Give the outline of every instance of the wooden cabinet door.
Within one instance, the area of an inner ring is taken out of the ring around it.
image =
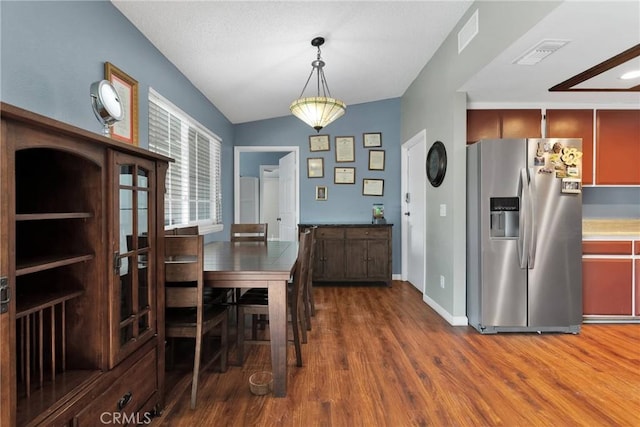
[[[368,277],[368,260],[367,249],[368,245],[366,240],[348,240],[347,244],[348,248],[345,252],[346,260],[345,278],[350,279],[360,279]]]
[[[111,314],[110,319],[110,367],[113,367],[154,336],[156,332],[156,241],[155,166],[154,162],[117,152],[109,152],[112,159],[112,190],[110,200],[113,211],[110,220],[110,264],[109,297]]]
[[[640,153],[640,110],[597,110],[596,115],[596,184],[615,185],[640,185],[640,169],[639,165]]]
[[[541,133],[542,114],[540,109],[516,109],[514,110],[501,110],[501,138],[541,138]]]
[[[11,302],[15,296],[13,285],[15,278],[9,277],[10,256],[13,238],[9,239],[9,220],[13,221],[13,214],[10,218],[10,211],[15,210],[9,208],[10,199],[9,195],[15,193],[10,188],[14,186],[9,180],[9,172],[14,170],[13,164],[9,162],[9,142],[7,136],[8,131],[3,120],[0,130],[0,139],[2,143],[0,147],[0,280],[3,280],[7,288],[0,292],[0,298],[9,299],[4,312],[0,312],[0,426],[13,426],[16,422],[16,400],[15,353],[15,327],[10,318],[15,315],[15,303]]]
[[[345,246],[344,239],[328,239],[323,241],[323,280],[339,280],[344,278],[345,270]]]
[[[500,110],[467,110],[467,144],[471,144],[483,139],[495,139],[501,137],[501,127]]]
[[[388,267],[390,255],[388,250],[389,242],[386,240],[372,240],[368,242],[367,251],[367,277],[374,279],[381,279],[386,281],[389,274]]]
[[[324,264],[323,260],[324,256],[324,248],[323,241],[316,239],[315,244],[313,262],[313,280],[321,280],[324,276]]]
[[[513,138],[541,138],[541,132],[542,112],[538,109],[490,109],[486,110],[467,110],[467,144],[474,143],[482,139]]]
[[[593,110],[589,109],[581,109],[579,110],[546,110],[546,136],[550,138],[582,138],[582,183],[588,185],[593,184],[593,126]]]
[[[632,315],[632,259],[584,258],[583,263],[583,315]]]

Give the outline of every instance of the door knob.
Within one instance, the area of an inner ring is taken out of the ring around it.
[[[406,216],[410,216],[410,212],[405,212],[404,215]]]

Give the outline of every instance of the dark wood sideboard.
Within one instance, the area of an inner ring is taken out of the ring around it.
[[[313,274],[313,282],[383,282],[390,286],[392,282],[392,224],[354,224],[300,224],[299,228],[301,231],[311,227],[317,227]]]

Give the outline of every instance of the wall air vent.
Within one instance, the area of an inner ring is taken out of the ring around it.
[[[512,62],[519,65],[535,65],[568,43],[569,43],[569,40],[543,40]]]
[[[479,23],[478,10],[476,10],[458,33],[458,53],[460,53],[471,41],[479,32]]]

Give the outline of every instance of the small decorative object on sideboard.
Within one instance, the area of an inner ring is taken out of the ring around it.
[[[384,206],[383,204],[375,203],[374,205],[373,203],[372,216],[372,224],[386,224],[386,220],[384,217]]]

